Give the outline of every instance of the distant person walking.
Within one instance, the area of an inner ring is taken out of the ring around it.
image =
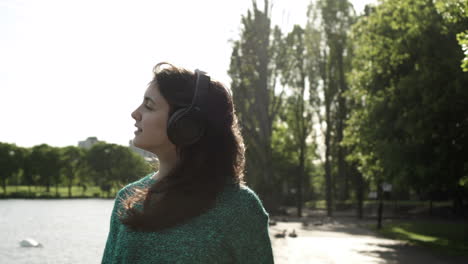
[[[118,192],[110,222],[110,229],[102,260],[103,264],[121,263],[273,263],[273,255],[268,230],[269,217],[256,193],[246,186],[243,180],[244,160],[244,145],[239,129],[231,95],[221,83],[211,80],[207,74],[198,70],[194,72],[165,63],[159,63],[154,68],[154,77],[145,92],[143,102],[131,115],[135,119],[137,128],[133,142],[135,146],[153,153],[159,158],[159,170],[129,184]]]

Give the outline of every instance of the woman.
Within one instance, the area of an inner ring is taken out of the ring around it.
[[[111,218],[110,231],[101,263],[273,263],[272,249],[268,231],[269,216],[258,197],[243,181],[244,157],[244,145],[239,130],[231,96],[221,83],[212,80],[206,75],[198,70],[194,73],[167,63],[158,63],[154,69],[154,76],[145,93],[143,102],[132,114],[137,128],[133,142],[135,146],[154,153],[160,162],[158,171],[128,185],[118,192]]]

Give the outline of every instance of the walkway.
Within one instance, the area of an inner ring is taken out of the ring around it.
[[[341,218],[337,219],[320,221],[310,221],[307,226],[299,222],[290,222],[278,221],[276,225],[270,227],[270,234],[276,264],[284,264],[288,263],[301,264],[305,263],[318,264],[353,264],[380,263],[384,264],[403,263],[445,264],[452,263],[457,264],[468,263],[468,258],[451,258],[438,256],[434,254],[427,249],[409,245],[400,241],[378,237],[375,233],[359,226],[365,223],[349,218]],[[285,238],[275,238],[274,235],[280,232],[286,228],[288,235],[294,228],[298,236],[295,238],[289,237],[287,234]]]

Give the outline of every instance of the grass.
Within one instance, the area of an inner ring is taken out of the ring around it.
[[[55,186],[50,186],[50,192],[46,192],[46,187],[42,186],[36,187],[32,186],[30,189],[30,193],[28,186],[7,186],[6,193],[0,188],[0,198],[64,198],[68,198],[68,187],[59,186],[58,191],[58,197],[56,195],[56,190]],[[107,198],[107,192],[102,192],[98,186],[88,186],[85,192],[83,192],[83,188],[79,186],[72,186],[72,194],[71,198]],[[113,189],[110,194],[111,197],[114,198],[116,193],[119,190]]]
[[[391,207],[396,205],[400,207],[402,206],[409,207],[425,207],[429,208],[429,201],[421,201],[399,200],[396,201],[392,200],[384,200],[384,206],[391,206]],[[322,209],[326,209],[326,200],[317,200],[313,201],[308,201],[304,204],[309,208]],[[338,204],[352,206],[356,206],[357,201],[351,200],[347,200],[343,201],[335,201],[335,206]],[[451,201],[438,201],[433,203],[433,207],[442,207],[451,205]],[[363,203],[364,206],[377,206],[379,202],[378,200],[365,200]]]
[[[468,256],[468,223],[464,222],[425,220],[416,220],[412,221],[400,221],[388,223],[384,223],[381,230],[376,229],[375,225],[372,225],[372,229],[384,236],[390,238],[407,241],[411,244],[426,247],[442,254],[456,256]]]

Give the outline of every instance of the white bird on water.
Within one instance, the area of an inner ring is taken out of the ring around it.
[[[23,247],[42,247],[42,244],[31,238],[27,238],[19,242],[20,246]]]

